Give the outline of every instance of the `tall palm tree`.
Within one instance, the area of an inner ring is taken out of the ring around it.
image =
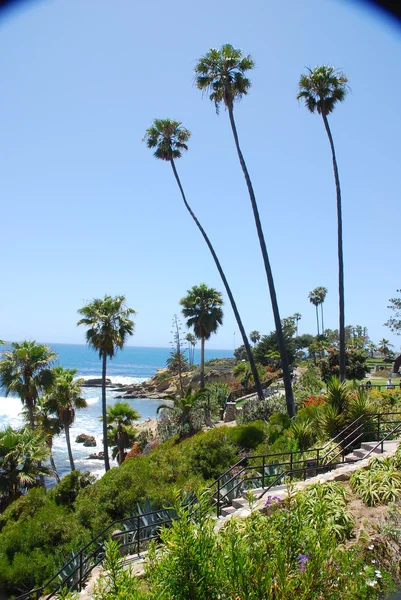
[[[105,298],[95,299],[77,311],[83,317],[76,325],[84,325],[89,328],[86,333],[86,338],[88,345],[97,351],[102,362],[102,406],[103,428],[103,440],[105,467],[106,472],[110,469],[110,465],[108,453],[106,407],[106,376],[107,358],[112,359],[118,350],[122,350],[128,337],[134,334],[134,323],[130,317],[136,314],[134,310],[126,306],[124,295],[113,297],[105,294]]]
[[[53,380],[53,374],[51,368],[53,362],[58,356],[46,345],[26,340],[20,343],[15,342],[11,344],[11,351],[3,352],[0,364],[0,386],[6,387],[6,397],[11,393],[16,393],[20,398],[23,404],[27,407],[29,415],[29,421],[32,428],[35,428],[34,408],[39,396],[40,392],[49,388]]]
[[[254,346],[260,341],[261,336],[259,332],[260,331],[254,330],[249,334],[250,339],[252,342]]]
[[[318,288],[316,288],[310,292],[308,296],[309,299],[311,303],[315,306],[316,310],[317,328],[317,333],[318,337],[320,335],[319,324],[319,318],[318,307],[320,303],[320,300],[319,295],[317,291]]]
[[[82,379],[74,379],[77,373],[77,369],[65,369],[61,366],[58,366],[53,369],[54,375],[54,382],[49,392],[45,398],[45,402],[48,409],[52,412],[57,415],[60,424],[64,430],[71,471],[75,470],[70,438],[70,428],[75,420],[76,409],[87,408],[87,402],[82,396]]]
[[[213,288],[209,288],[203,283],[198,286],[194,286],[188,291],[186,296],[180,300],[183,315],[187,320],[187,328],[193,328],[195,336],[201,340],[200,387],[202,391],[205,387],[204,372],[204,360],[205,340],[209,339],[212,333],[216,333],[218,327],[222,324],[223,316],[222,308],[223,304],[221,293]]]
[[[323,309],[323,305],[328,292],[327,288],[323,287],[324,286],[319,286],[316,290],[318,294],[320,307],[321,307],[321,325],[322,335],[324,335],[324,324]]]
[[[300,313],[296,312],[293,316],[296,323],[296,335],[298,338],[298,323],[300,319],[301,321],[302,315]]]
[[[127,403],[119,401],[112,405],[107,405],[106,417],[107,425],[109,432],[109,444],[114,446],[113,453],[113,458],[117,457],[118,464],[121,465],[125,458],[126,454],[125,449],[131,447],[134,440],[135,431],[132,427],[133,422],[140,419],[140,414]]]
[[[170,162],[178,186],[185,206],[201,233],[211,253],[218,271],[222,280],[237,322],[243,341],[254,378],[256,391],[260,399],[264,398],[262,386],[260,381],[250,345],[235,301],[226,277],[216,253],[205,231],[187,201],[175,164],[175,159],[179,159],[184,151],[188,149],[187,143],[191,136],[191,132],[183,127],[180,122],[169,119],[156,119],[151,127],[147,129],[144,139],[149,149],[155,149],[154,156],[158,159]]]
[[[0,431],[0,511],[4,510],[10,502],[26,490],[42,484],[44,476],[51,474],[47,467],[42,466],[42,462],[48,458],[49,452],[44,433],[38,429],[34,430],[30,427],[26,427],[20,430],[14,430],[9,426],[4,430]]]
[[[312,113],[316,112],[321,115],[330,144],[336,189],[337,207],[337,227],[338,249],[339,281],[339,342],[340,356],[339,360],[340,382],[345,381],[346,377],[345,354],[345,323],[344,290],[343,249],[341,190],[337,163],[333,139],[328,120],[328,115],[332,113],[337,103],[344,101],[348,88],[348,78],[341,72],[331,66],[323,65],[308,70],[307,74],[301,75],[299,82],[299,92],[296,99],[304,99],[307,109]]]
[[[194,362],[194,352],[196,344],[196,337],[191,333],[187,333],[185,339],[188,343],[188,349],[189,363],[191,366]]]
[[[377,346],[373,342],[369,342],[368,345],[369,352],[370,356],[370,358],[373,358],[374,356],[374,352],[377,350]]]
[[[202,91],[208,91],[210,100],[214,103],[218,114],[220,104],[223,103],[228,112],[237,152],[247,186],[264,263],[270,294],[281,360],[288,413],[292,418],[295,414],[295,409],[289,368],[277,299],[272,271],[265,241],[257,203],[251,180],[248,171],[239,143],[238,135],[234,118],[234,103],[241,100],[242,96],[247,94],[251,84],[250,80],[244,75],[254,67],[254,62],[250,55],[245,56],[240,49],[234,49],[232,45],[226,44],[219,49],[212,49],[199,60],[195,68],[196,80],[196,86]]]

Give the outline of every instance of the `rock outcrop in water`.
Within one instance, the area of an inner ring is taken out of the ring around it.
[[[83,443],[83,446],[88,447],[95,447],[96,445],[96,441],[95,437],[84,433],[77,435],[75,442],[78,443]]]

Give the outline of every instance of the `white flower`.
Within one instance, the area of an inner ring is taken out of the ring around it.
[[[373,587],[376,585],[377,585],[377,581],[375,580],[370,580],[372,581],[368,581],[366,582],[368,586]]]
[[[382,575],[380,571],[379,570],[375,570],[375,574],[376,578],[382,578]]]
[[[372,564],[376,564],[376,560],[374,559],[372,559],[371,562]]]
[[[369,550],[373,550],[374,549],[374,545],[372,544],[369,546],[368,547]]]

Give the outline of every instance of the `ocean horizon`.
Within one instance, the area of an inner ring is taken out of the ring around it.
[[[88,471],[100,477],[104,472],[103,461],[88,459],[89,454],[102,451],[102,424],[99,418],[101,414],[101,389],[97,387],[85,387],[82,392],[89,406],[85,409],[77,410],[74,424],[69,428],[76,468],[84,471]],[[127,346],[107,362],[107,377],[114,383],[126,384],[144,381],[154,375],[157,370],[166,366],[166,361],[171,352],[171,348],[161,347]],[[85,344],[46,343],[59,355],[55,363],[67,368],[77,369],[77,377],[90,378],[101,377],[101,362],[97,353]],[[12,396],[5,397],[5,390],[0,388],[0,430],[10,425],[14,427],[21,427],[24,422],[21,414],[22,404],[18,397]],[[60,476],[67,474],[70,470],[64,433],[54,438],[53,451],[56,466]],[[141,421],[156,417],[159,401],[152,399],[131,399],[126,401],[141,415]],[[74,441],[79,433],[86,433],[95,437],[97,446],[93,448],[86,448]],[[232,350],[205,349],[205,359],[233,357]],[[108,404],[114,404],[119,391],[108,389],[106,395]],[[195,362],[200,363],[200,349],[195,348]],[[118,464],[112,461],[113,467]]]

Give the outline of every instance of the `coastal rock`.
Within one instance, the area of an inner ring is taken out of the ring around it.
[[[94,436],[87,436],[87,439],[83,442],[83,446],[86,447],[95,447],[96,445],[96,440]]]
[[[102,383],[102,379],[100,378],[94,378],[92,379],[85,379],[81,385],[83,386],[81,387],[101,387]],[[113,385],[110,379],[106,378],[106,386],[111,386]],[[115,387],[118,384],[114,384]]]
[[[84,433],[77,435],[75,442],[78,443],[83,443],[83,445],[89,447],[96,446],[96,442],[95,437]]]
[[[100,460],[104,460],[104,453],[102,452],[98,452],[100,453],[94,453],[89,455],[88,458],[89,459]]]

